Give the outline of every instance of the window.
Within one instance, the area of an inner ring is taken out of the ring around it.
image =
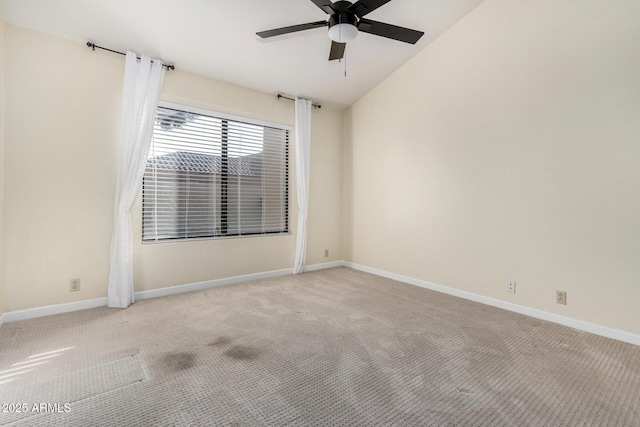
[[[152,141],[143,178],[143,242],[288,233],[288,194],[289,132],[288,128],[176,105],[161,103],[157,112]]]

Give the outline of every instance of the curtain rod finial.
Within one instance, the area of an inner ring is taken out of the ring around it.
[[[97,46],[93,43],[89,41],[88,40],[87,45],[88,47],[92,48],[93,51],[95,51],[95,48]]]

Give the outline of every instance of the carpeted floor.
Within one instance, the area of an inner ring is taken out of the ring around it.
[[[101,308],[6,324],[0,330],[0,402],[6,412],[0,413],[0,424],[44,426],[55,425],[93,426],[208,425],[235,426],[343,426],[388,425],[411,426],[640,426],[640,348],[572,329],[345,268],[338,268],[138,302],[126,310]],[[19,404],[27,412],[19,412],[8,404]]]

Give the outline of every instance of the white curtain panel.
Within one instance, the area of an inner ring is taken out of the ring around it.
[[[114,221],[111,244],[109,281],[108,282],[108,307],[125,308],[134,302],[133,265],[133,241],[130,210],[139,192],[140,185],[146,162],[151,140],[156,111],[165,74],[162,61],[143,56],[138,62],[136,53],[128,51],[126,57],[123,91],[121,127],[117,171],[117,182],[114,213]]]
[[[307,217],[309,186],[310,154],[311,124],[311,109],[312,105],[311,101],[296,97],[295,106],[296,159],[297,181],[298,216],[295,257],[294,264],[294,274],[302,273],[305,265],[306,257],[307,229]]]

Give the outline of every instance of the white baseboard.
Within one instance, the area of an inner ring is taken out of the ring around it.
[[[135,292],[135,299],[140,300],[165,296],[223,286],[276,277],[284,276],[293,274],[293,268],[276,270],[266,272],[237,276],[189,284],[168,287],[146,291]],[[316,271],[318,270],[342,266],[345,264],[341,261],[332,262],[310,265],[304,267],[304,272]]]
[[[100,298],[46,306],[28,309],[7,312],[3,314],[3,321],[6,323],[23,320],[64,313],[99,307],[106,306],[108,298],[104,297]]]
[[[550,313],[540,310],[448,287],[370,267],[346,261],[335,261],[331,262],[305,266],[304,272],[308,272],[343,266],[446,294],[477,302],[540,319],[609,338],[640,346],[640,335],[570,318]],[[173,286],[135,293],[135,300],[141,300],[190,292],[211,288],[288,275],[292,274],[293,269],[284,269],[252,274],[244,275],[189,284]],[[107,306],[107,297],[93,299],[8,312],[0,314],[0,327],[5,323],[93,308]]]
[[[640,335],[579,320],[512,303],[436,284],[421,280],[350,262],[343,262],[344,266],[383,277],[461,298],[525,315],[543,320],[552,322],[597,335],[636,345],[640,346]]]
[[[330,262],[317,264],[306,266],[304,268],[304,272],[308,272],[320,270],[325,269],[345,266],[345,262],[343,261],[332,261],[334,262]]]
[[[180,285],[145,291],[134,292],[135,300],[141,300],[166,296],[206,289],[221,286],[236,284],[251,281],[288,275],[293,274],[293,268],[238,276],[190,284]],[[106,306],[107,304],[107,297],[60,304],[7,312],[0,315],[0,327],[6,323],[64,313]],[[344,265],[342,261],[331,262],[311,265],[305,267],[304,272],[313,271],[341,266]]]
[[[260,273],[237,276],[200,282],[161,288],[152,290],[135,292],[135,300],[141,300],[166,296],[190,292],[211,288],[241,283],[249,281],[258,280],[292,274],[292,269],[284,269]]]

